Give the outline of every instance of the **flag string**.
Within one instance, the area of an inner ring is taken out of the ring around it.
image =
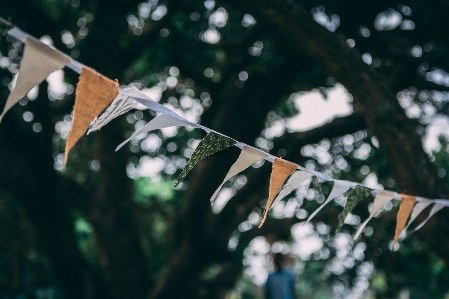
[[[29,34],[21,30],[17,27],[16,26],[14,27],[8,31],[8,35],[9,35],[15,38],[21,42],[25,44],[26,43],[26,39],[31,36]],[[72,60],[72,61],[66,65],[66,66],[74,71],[79,74],[81,74],[81,71],[84,66],[83,64],[73,59]]]
[[[221,133],[199,124],[191,122],[179,115],[169,108],[153,100],[145,95],[139,95],[120,89],[119,93],[132,98],[149,109],[156,112],[167,115],[201,129],[208,133],[212,132],[227,138],[231,138]],[[29,34],[23,31],[11,23],[0,17],[0,22],[12,28],[8,30],[7,34],[25,44],[28,37],[32,37]],[[332,182],[336,182],[336,180],[324,173],[297,165],[298,170],[309,172],[324,181]],[[430,201],[434,203],[445,207],[449,207],[449,200],[445,199],[436,199],[432,200],[424,197],[416,196],[416,202],[428,202]],[[85,65],[74,59],[72,59],[66,66],[75,72],[80,74]],[[237,140],[234,145],[241,149],[244,147],[248,147],[253,149],[260,150]],[[358,186],[367,187],[360,183],[348,181],[343,181],[352,189]],[[276,157],[267,153],[267,155],[264,159],[269,162],[273,163]],[[370,188],[375,196],[379,194],[383,189]],[[401,201],[402,199],[398,193],[394,192],[394,196],[393,199]]]

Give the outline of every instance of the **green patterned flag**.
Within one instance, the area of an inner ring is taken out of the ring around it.
[[[336,230],[336,234],[340,231],[348,214],[350,213],[359,202],[371,196],[372,198],[372,189],[366,187],[358,186],[349,194],[349,195],[345,206],[342,212],[339,216],[338,224]]]
[[[216,133],[215,132],[211,132],[202,140],[194,151],[191,157],[174,184],[175,188],[186,176],[193,167],[201,160],[207,157],[236,143],[236,141],[232,139]]]

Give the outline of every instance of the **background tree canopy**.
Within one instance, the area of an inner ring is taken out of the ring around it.
[[[172,189],[173,182],[205,132],[181,128],[164,129],[134,138],[128,146],[115,153],[115,147],[155,115],[145,110],[134,110],[98,131],[82,138],[70,155],[67,166],[62,165],[65,140],[70,129],[77,74],[67,69],[54,73],[7,114],[0,126],[0,297],[11,298],[19,294],[32,294],[39,298],[260,298],[261,271],[256,266],[271,264],[267,251],[291,252],[299,282],[297,291],[301,298],[396,298],[407,289],[412,298],[445,298],[449,292],[449,226],[447,209],[442,210],[418,232],[406,237],[397,252],[390,251],[394,229],[396,204],[385,206],[388,211],[372,221],[355,245],[350,241],[356,227],[368,216],[367,203],[358,205],[340,234],[333,234],[343,201],[328,205],[309,225],[299,225],[324,199],[332,185],[314,179],[309,188],[300,189],[272,210],[264,227],[257,229],[267,194],[270,165],[261,163],[228,182],[219,199],[219,205],[211,210],[209,199],[240,152],[235,148],[226,149],[200,162],[178,188]],[[0,14],[21,28],[122,84],[132,83],[186,117],[243,142],[337,178],[381,184],[387,189],[433,198],[449,198],[448,181],[449,155],[445,133],[440,138],[441,148],[425,151],[422,144],[439,122],[447,124],[449,73],[449,36],[443,30],[449,26],[449,1],[376,1],[220,0],[192,1],[18,0],[0,2]],[[346,96],[353,112],[302,132],[291,130],[292,119],[305,113],[298,109],[309,90],[325,98],[338,90]],[[12,79],[18,70],[24,45],[5,35],[0,43],[0,106],[6,102]]]

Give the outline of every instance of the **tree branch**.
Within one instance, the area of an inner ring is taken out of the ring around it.
[[[293,158],[297,158],[297,154],[304,145],[317,143],[325,138],[331,139],[335,137],[338,137],[368,128],[362,115],[358,113],[355,113],[348,116],[333,119],[333,120],[321,126],[308,131],[291,133],[287,133],[275,140],[275,147],[272,152],[276,152],[280,149],[284,149],[287,154],[287,158],[293,155]]]

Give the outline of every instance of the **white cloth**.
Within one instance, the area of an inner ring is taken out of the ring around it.
[[[132,134],[132,136],[117,146],[116,151],[117,151],[122,147],[134,137],[140,134],[148,132],[153,130],[160,129],[168,127],[177,126],[187,126],[196,127],[197,125],[196,124],[181,120],[174,118],[171,116],[163,114],[160,114],[153,119],[144,126]]]
[[[411,214],[407,224],[404,229],[404,230],[408,230],[407,229],[411,224],[419,215],[423,210],[431,204],[432,204],[432,202],[428,200],[422,200],[424,201],[417,202],[414,207]]]
[[[429,214],[425,220],[411,231],[411,233],[416,231],[418,230],[428,222],[426,221],[429,221],[432,216],[433,216],[439,211],[445,207],[446,206],[440,205],[442,204],[435,203],[435,205],[434,205],[429,213]]]
[[[311,214],[308,218],[306,222],[307,223],[312,220],[315,215],[326,205],[333,199],[349,190],[354,184],[354,183],[348,181],[340,180],[335,180],[334,183],[332,190],[325,202]]]
[[[396,195],[396,193],[381,190],[374,199],[373,206],[372,210],[369,216],[361,225],[358,229],[354,237],[355,241],[360,235],[367,224],[382,208],[385,204],[391,201]]]
[[[294,173],[290,175],[290,176],[277,195],[274,200],[273,204],[271,205],[270,209],[279,202],[285,197],[293,191],[299,188],[305,181],[313,176],[313,174],[309,172],[303,171],[295,171]]]
[[[7,100],[3,111],[0,117],[0,121],[9,109],[10,109],[34,87],[40,83],[53,72],[62,68],[66,65],[71,62],[71,58],[64,54],[42,43],[38,40],[29,36],[26,40],[23,56],[20,67],[15,86],[12,90]]]
[[[246,169],[254,163],[264,159],[269,155],[264,152],[259,150],[248,146],[243,146],[241,153],[236,161],[231,167],[228,173],[223,181],[217,189],[212,196],[210,200],[213,206],[215,199],[225,182],[234,176]]]
[[[117,117],[127,112],[136,107],[137,103],[134,99],[126,95],[119,93],[116,97],[103,113],[99,117],[94,119],[90,125],[89,129],[87,132],[87,134],[98,130]],[[137,88],[131,84],[123,89],[124,91],[131,92],[136,94],[141,93]]]

